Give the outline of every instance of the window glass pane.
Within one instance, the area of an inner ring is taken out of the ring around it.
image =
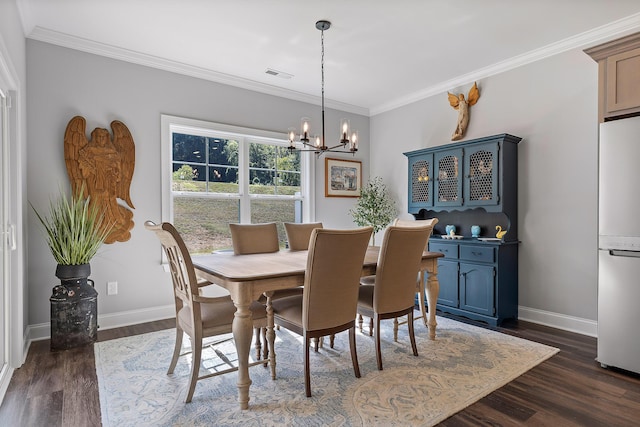
[[[250,181],[249,190],[250,194],[275,194],[275,184],[274,186],[275,172],[273,171],[268,171],[262,170],[250,169],[249,173],[249,177]]]
[[[277,187],[276,190],[276,194],[283,195],[294,195],[301,192],[301,178],[299,172],[286,172],[280,171],[277,176],[276,183]]]
[[[301,152],[296,150],[292,152],[286,147],[277,147],[276,150],[278,156],[277,165],[277,169],[281,171],[293,171],[300,172],[300,158]]]
[[[206,168],[202,165],[197,165],[174,162],[173,164],[172,183],[172,191],[206,192],[206,183],[204,177],[206,177]]]
[[[238,172],[238,167],[209,166],[209,192],[216,193],[231,193],[235,194],[239,193],[239,186],[237,178]]]
[[[181,134],[179,133],[173,133],[173,161],[197,163],[205,163],[206,159],[205,146],[205,142],[206,138],[201,136]]]
[[[286,234],[284,230],[283,222],[301,222],[302,214],[302,202],[293,200],[256,199],[251,200],[251,223],[261,223],[276,222],[278,226],[279,239],[283,245],[286,240]],[[295,218],[301,218],[298,220]]]
[[[181,235],[190,253],[209,253],[214,250],[233,249],[228,224],[239,222],[239,199],[216,199],[209,197],[199,197],[195,195],[182,196],[174,194],[174,225]]]
[[[237,140],[229,140],[218,138],[208,138],[209,157],[208,162],[209,164],[218,165],[238,166],[238,150],[239,144]]]

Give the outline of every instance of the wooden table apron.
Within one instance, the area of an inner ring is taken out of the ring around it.
[[[228,290],[237,309],[234,318],[232,329],[238,357],[238,396],[241,409],[248,409],[250,379],[248,366],[253,327],[249,305],[264,293],[303,285],[308,251],[288,251],[284,250],[275,253],[244,255],[235,255],[223,253],[216,253],[192,257],[197,275]],[[437,277],[437,258],[444,256],[437,252],[424,252],[421,266],[421,280],[427,271],[426,290],[428,305],[428,320],[422,303],[422,319],[428,326],[430,339],[435,340],[436,325],[436,306],[439,289]],[[375,274],[379,251],[379,247],[368,247],[363,266],[362,276]],[[268,325],[267,338],[272,349],[275,339],[273,317],[269,316],[270,320]],[[273,379],[275,377],[275,349],[269,355]],[[266,309],[271,311],[271,306]]]

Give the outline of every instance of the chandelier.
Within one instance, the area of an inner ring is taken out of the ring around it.
[[[325,142],[325,111],[324,106],[325,102],[324,93],[324,31],[330,29],[331,23],[326,20],[318,20],[315,25],[317,29],[321,31],[321,99],[322,113],[321,136],[315,135],[311,138],[310,125],[310,119],[306,117],[301,118],[301,127],[299,140],[306,148],[299,151],[310,151],[315,152],[318,156],[326,152],[339,152],[355,154],[358,149],[358,131],[350,132],[350,124],[348,119],[342,119],[340,122],[340,137],[338,143],[332,146],[327,146]],[[296,128],[288,128],[289,151],[293,151],[297,149],[295,145],[296,133]]]

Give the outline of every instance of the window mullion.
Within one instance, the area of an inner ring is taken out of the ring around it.
[[[249,165],[249,143],[245,137],[239,139],[239,151],[238,155],[239,171],[238,177],[239,181],[240,201],[240,223],[251,223],[251,201],[249,195]]]

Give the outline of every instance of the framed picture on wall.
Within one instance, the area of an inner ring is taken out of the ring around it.
[[[361,192],[362,178],[361,161],[329,158],[325,158],[325,197],[359,197]]]

